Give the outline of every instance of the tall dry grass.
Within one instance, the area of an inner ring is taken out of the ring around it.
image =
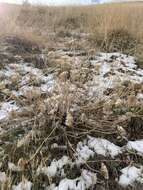
[[[32,39],[38,40],[39,43],[43,38],[45,43],[48,38],[49,34],[53,32],[57,33],[61,33],[65,36],[73,31],[79,33],[83,32],[90,34],[89,40],[92,46],[99,46],[102,50],[107,51],[119,51],[127,53],[134,54],[139,56],[142,63],[143,57],[142,53],[143,47],[143,3],[135,2],[137,3],[116,3],[93,6],[62,7],[35,6],[26,5],[20,6],[12,6],[8,5],[9,9],[1,14],[0,25],[1,30],[0,31],[1,34],[14,34],[23,35]]]

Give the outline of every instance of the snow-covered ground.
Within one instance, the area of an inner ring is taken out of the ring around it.
[[[51,162],[50,166],[46,167],[40,166],[37,170],[37,174],[35,175],[43,174],[48,176],[49,177],[61,176],[63,178],[62,179],[57,187],[55,184],[52,184],[48,187],[45,188],[48,190],[81,190],[85,190],[93,186],[97,183],[97,173],[95,172],[91,172],[87,170],[82,170],[81,175],[81,176],[75,179],[68,179],[64,171],[64,167],[69,164],[71,168],[72,167],[76,164],[78,168],[82,163],[86,163],[86,161],[93,157],[96,159],[95,154],[100,155],[102,155],[107,159],[111,157],[114,158],[116,155],[116,157],[129,149],[135,151],[143,156],[143,151],[142,153],[143,147],[143,141],[137,141],[131,142],[129,141],[126,146],[122,147],[117,146],[109,141],[105,139],[96,138],[92,137],[89,136],[87,140],[86,138],[83,142],[79,142],[77,146],[75,155],[76,159],[74,163],[68,156],[63,156],[61,159],[57,160],[56,159]],[[140,182],[142,185],[143,181],[143,166],[139,164],[136,168],[133,164],[121,169],[121,174],[119,177],[118,182],[120,186],[126,187],[129,185],[134,185],[135,182]],[[32,186],[32,182],[25,180],[21,181],[17,186],[13,186],[13,190],[31,190]],[[4,172],[0,172],[0,180],[1,182],[5,182],[7,178],[5,173]],[[10,169],[13,171],[18,171],[19,169],[11,163],[9,163]],[[133,146],[131,147],[128,145],[132,144]]]

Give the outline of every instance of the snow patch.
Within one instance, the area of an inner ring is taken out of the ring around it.
[[[134,83],[142,83],[143,81],[143,70],[137,68],[136,62],[134,57],[119,53],[99,53],[93,58],[95,59],[90,61],[90,62],[94,69],[93,70],[93,76],[91,81],[88,81],[87,86],[90,98],[91,97],[93,97],[105,99],[107,97],[104,95],[104,91],[109,88],[113,88],[125,81],[131,81]]]
[[[136,141],[130,141],[128,142],[126,147],[128,151],[129,150],[133,150],[137,152],[139,154],[143,155],[143,140],[138,140]]]
[[[93,173],[89,171],[85,170],[83,170],[80,177],[79,177],[75,179],[70,179],[64,178],[66,179],[61,180],[58,186],[56,186],[53,184],[49,187],[46,188],[46,190],[84,190],[89,189],[89,188],[94,186],[97,182],[97,178],[96,173]]]
[[[83,145],[82,141],[81,143],[80,141],[77,145],[77,147],[76,152],[77,152],[75,156],[77,157],[76,163],[79,164],[85,162],[91,157],[93,157],[95,153],[86,145]]]
[[[0,113],[0,120],[7,119],[9,117],[9,113],[12,111],[15,111],[19,109],[19,108],[14,101],[9,101],[11,102],[6,102],[1,104]]]
[[[107,73],[111,70],[110,65],[106,63],[103,63],[100,68],[99,71],[101,75],[105,75]]]
[[[113,158],[119,154],[121,153],[121,148],[118,146],[117,146],[109,141],[105,139],[98,138],[94,138],[89,136],[88,145],[88,147],[94,150],[95,152],[95,153],[105,156],[111,156]]]
[[[137,95],[137,99],[142,100],[143,100],[143,93],[138,93]]]
[[[125,187],[129,185],[133,185],[135,181],[142,183],[143,183],[143,175],[142,171],[143,173],[143,168],[142,166],[138,168],[134,166],[129,166],[121,170],[122,174],[119,179],[119,184],[124,187]]]
[[[25,180],[21,182],[17,185],[15,186],[13,186],[12,190],[31,190],[32,188],[32,183],[29,181]]]
[[[60,174],[60,175],[62,174],[64,175],[63,167],[66,165],[71,163],[71,162],[67,156],[63,156],[62,158],[57,161],[58,160],[53,160],[50,165],[51,166],[46,167],[42,167],[40,166],[37,170],[37,174],[38,176],[41,172],[42,173],[50,177],[54,177],[55,175]]]

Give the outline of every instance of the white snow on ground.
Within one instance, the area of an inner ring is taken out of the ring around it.
[[[29,72],[29,74],[38,75],[36,76],[41,75],[42,75],[42,70],[38,69],[39,68],[34,68],[34,66],[29,66],[29,64],[24,62],[20,62],[19,64],[13,63],[15,64],[9,64],[7,67],[7,68],[10,72],[9,76],[12,72],[13,73],[17,72],[20,73],[22,75],[28,74]]]
[[[77,158],[76,163],[79,164],[87,161],[87,160],[95,155],[95,152],[90,149],[87,145],[85,145],[81,142],[80,141],[77,145],[76,151],[76,155],[75,155]]]
[[[126,66],[132,68],[136,68],[137,66],[135,64],[136,62],[134,57],[132,56],[127,55],[119,53],[99,53],[99,57],[100,57],[99,60],[102,61],[109,61],[116,60],[120,62],[124,62]],[[97,57],[98,59],[98,56],[96,56]]]
[[[126,81],[132,81],[132,83],[142,83],[143,81],[143,71],[142,69],[138,69],[134,57],[118,53],[100,53],[94,58],[95,59],[90,61],[92,66],[95,67],[94,72],[96,71],[95,75],[93,77],[92,81],[88,81],[87,86],[87,88],[89,92],[89,96],[97,97],[101,99],[102,96],[103,100],[105,97],[103,93],[107,88],[113,88],[117,85],[121,84],[121,82]]]
[[[143,140],[139,140],[135,141],[129,141],[127,144],[126,149],[136,151],[138,154],[143,155]]]
[[[129,166],[121,170],[122,174],[119,179],[119,184],[124,187],[128,186],[129,185],[133,185],[135,181],[142,183],[143,183],[143,166],[141,166],[138,168],[137,168],[134,166]]]
[[[143,155],[143,139],[134,141],[128,141],[127,145],[120,147],[109,141],[105,139],[88,136],[88,138],[82,142],[78,142],[76,150],[77,154],[76,156],[82,160],[85,161],[89,159],[89,158],[94,156],[95,153],[101,155],[106,156],[104,157],[110,156],[113,158],[119,154],[120,154],[125,151],[132,150],[136,151],[138,154]]]
[[[128,141],[127,145],[120,147],[109,141],[105,139],[97,138],[89,136],[88,137],[88,138],[82,142],[79,142],[77,145],[76,152],[77,162],[82,162],[87,161],[87,160],[95,155],[95,153],[101,155],[105,156],[106,157],[110,156],[113,158],[118,155],[122,153],[127,150],[133,150],[137,152],[138,154],[143,155],[143,140],[132,141]]]
[[[137,95],[137,99],[142,100],[143,100],[143,93],[138,93]]]
[[[46,84],[42,84],[40,88],[42,92],[52,92],[52,91],[54,88],[55,81],[53,75],[51,74],[46,77],[43,77],[43,79],[45,83]]]
[[[109,64],[103,63],[100,67],[99,72],[102,76],[103,74],[103,76],[111,70],[111,68]]]
[[[89,136],[88,139],[83,142],[79,142],[77,146],[76,152],[77,161],[75,162],[80,163],[87,161],[90,158],[97,154],[105,156],[105,157],[110,156],[113,158],[122,152],[121,149],[121,147],[117,146],[109,141],[105,139],[97,138],[96,138]]]
[[[143,154],[143,140],[133,141],[129,141],[126,146],[122,147],[117,146],[109,141],[105,139],[90,137],[92,136],[87,136],[89,137],[82,142],[78,142],[75,155],[75,160],[73,163],[67,156],[63,156],[61,159],[57,160],[53,160],[50,165],[51,166],[45,167],[40,166],[37,170],[37,174],[38,176],[41,172],[42,173],[50,177],[55,177],[53,176],[59,175],[63,177],[67,177],[66,176],[64,172],[64,165],[68,165],[72,167],[75,165],[79,166],[80,164],[84,163],[91,158],[96,154],[101,155],[107,157],[111,156],[113,158],[119,154],[121,154],[125,151],[132,150],[136,150],[138,153]],[[73,180],[65,178],[60,182],[58,187],[56,187],[53,183],[49,188],[48,186],[47,190],[63,190],[61,189],[68,190],[83,190],[87,189],[88,185],[90,186],[95,178],[96,175],[91,174],[87,172],[86,173],[82,173],[81,177]],[[121,175],[119,179],[119,183],[122,187],[123,186],[133,185],[135,181],[137,181],[141,183],[143,183],[143,165],[138,168],[134,166],[129,166],[121,170],[122,175]],[[82,176],[86,176],[87,182],[84,177]]]
[[[16,102],[11,101],[9,102],[7,102],[0,104],[0,120],[1,120],[5,119],[9,117],[9,113],[12,111],[18,110],[20,108],[14,103]]]
[[[93,173],[86,170],[83,170],[80,177],[79,177],[75,179],[70,179],[64,178],[66,179],[61,180],[58,186],[56,186],[53,184],[45,189],[48,190],[84,190],[88,189],[93,186],[97,183],[97,178],[96,173]]]
[[[37,174],[38,176],[41,172],[42,173],[50,177],[53,177],[58,174],[63,175],[64,175],[63,167],[66,165],[71,163],[71,162],[67,156],[63,156],[62,158],[57,161],[58,160],[53,160],[50,165],[51,166],[45,167],[40,166],[37,170]]]
[[[47,76],[45,76],[45,75],[41,69],[35,68],[33,67],[35,66],[30,66],[26,63],[21,62],[23,63],[19,64],[10,64],[0,71],[0,79],[1,79],[3,83],[0,83],[4,89],[8,90],[5,86],[6,84],[13,85],[15,86],[16,85],[11,83],[13,83],[12,78],[18,85],[18,90],[9,90],[8,94],[9,93],[17,97],[24,95],[27,97],[28,95],[32,97],[34,95],[40,96],[42,93],[46,93],[50,92],[54,89],[55,81],[54,77],[51,73]],[[11,111],[15,111],[19,109],[20,109],[13,100],[8,102],[0,103],[0,121],[3,120],[7,120]],[[34,82],[35,82],[40,85],[36,86],[35,86],[31,83]]]
[[[126,146],[120,147],[105,139],[88,136],[84,141],[77,144],[76,152],[74,155],[76,159],[73,163],[67,156],[63,156],[60,160],[53,160],[49,166],[40,166],[37,170],[37,175],[42,173],[50,177],[58,175],[62,176],[63,180],[62,179],[57,187],[53,184],[46,190],[85,190],[91,187],[97,182],[96,173],[92,173],[86,170],[83,170],[80,177],[72,180],[66,178],[64,171],[64,166],[69,164],[70,166],[77,165],[84,163],[91,158],[93,158],[96,154],[101,155],[105,157],[110,157],[114,158],[125,151],[132,150],[136,151],[139,154],[143,155],[143,140],[133,141],[129,141]],[[134,57],[125,55],[118,53],[100,53],[99,55],[95,56],[95,60],[91,61],[92,68],[91,71],[91,80],[87,80],[85,84],[85,91],[79,90],[78,93],[79,96],[87,90],[89,93],[87,99],[92,97],[97,98],[105,98],[104,91],[108,88],[113,88],[118,85],[127,80],[133,83],[143,83],[143,70],[137,68]],[[4,78],[3,82],[6,84],[12,84],[10,79],[13,75],[17,74],[18,78],[19,90],[11,92],[16,96],[27,95],[32,96],[32,93],[37,96],[44,92],[45,93],[52,92],[56,85],[60,90],[61,84],[56,81],[53,74],[45,75],[41,69],[34,68],[34,66],[30,66],[25,63],[20,64],[9,64],[5,69],[0,71],[0,77]],[[121,170],[122,174],[120,177],[119,182],[120,185],[125,186],[132,184],[136,181],[143,182],[142,175],[143,167],[137,168],[134,166],[129,166]],[[9,115],[12,110],[17,111],[22,108],[19,108],[13,100],[8,102],[2,102],[0,105],[0,122],[4,119],[8,119]],[[31,182],[25,180],[13,187],[13,190],[31,190],[32,184]],[[13,170],[18,170],[17,166],[9,162],[9,169],[15,171]],[[70,90],[74,93],[77,89],[75,84],[70,83]],[[6,177],[5,173],[0,172],[0,181],[5,179]],[[143,99],[143,93],[137,93],[137,99]],[[38,83],[38,86],[34,86],[32,83],[33,81]],[[63,92],[63,88],[61,88],[61,95]],[[76,67],[80,69],[80,67]],[[74,64],[78,65],[77,63]]]
[[[137,152],[139,154],[143,155],[143,140],[131,141],[128,142],[126,146],[122,147],[117,146],[110,142],[105,139],[96,138],[92,137],[89,136],[88,139],[84,140],[83,142],[79,142],[76,149],[77,153],[76,152],[77,159],[76,164],[84,163],[86,161],[90,158],[94,156],[95,153],[98,154],[105,156],[105,157],[110,156],[113,158],[119,154],[120,154],[127,150],[133,150]],[[137,168],[134,166],[129,166],[121,170],[122,174],[119,179],[119,184],[124,187],[129,185],[133,185],[135,181],[142,183],[143,183],[143,166],[141,166],[138,168]]]
[[[101,53],[96,56],[94,60],[91,61],[91,65],[93,66],[91,74],[91,80],[87,80],[84,87],[84,91],[79,90],[79,95],[84,95],[85,91],[89,92],[88,93],[87,99],[89,98],[104,99],[108,96],[104,95],[104,91],[109,88],[113,88],[117,85],[121,84],[124,81],[129,80],[135,83],[143,83],[143,70],[137,68],[134,57],[118,53]],[[41,69],[35,68],[34,65],[22,62],[17,64],[10,64],[4,68],[6,69],[1,70],[0,75],[2,77],[5,84],[12,84],[11,77],[17,78],[18,82],[18,90],[11,90],[11,94],[17,97],[27,94],[30,96],[40,93],[52,93],[54,89],[59,83],[58,78],[56,81],[53,74],[49,74],[46,76]],[[8,118],[7,110],[0,108],[0,120]],[[73,93],[80,88],[78,88],[71,83],[70,84],[70,89]],[[142,95],[138,93],[137,99],[142,99]],[[33,83],[34,82],[38,83],[38,85],[34,86]],[[86,69],[86,64],[84,66]],[[74,69],[74,63],[73,66]],[[5,103],[8,104],[8,102]],[[72,105],[75,106],[77,105]],[[63,89],[62,90],[63,93]]]
[[[105,139],[95,138],[89,136],[88,145],[88,147],[94,150],[95,152],[95,153],[105,156],[111,156],[113,158],[117,155],[121,153],[121,149],[120,147],[115,145],[109,141]]]
[[[11,82],[10,79],[11,76],[18,74],[20,77],[19,82],[19,86],[27,88],[29,84],[31,79],[32,78],[36,80],[36,81],[40,83],[41,89],[43,88],[45,92],[46,90],[50,91],[49,88],[50,88],[51,90],[54,85],[54,78],[52,74],[50,74],[47,76],[45,76],[41,69],[35,68],[31,66],[30,67],[27,63],[23,63],[21,64],[10,64],[5,68],[7,69],[1,70],[1,74],[5,79],[5,83]],[[47,89],[46,87],[47,85]],[[18,92],[17,93],[18,95]]]
[[[31,190],[32,188],[32,183],[30,181],[24,180],[23,181],[18,184],[19,185],[13,186],[12,190]]]

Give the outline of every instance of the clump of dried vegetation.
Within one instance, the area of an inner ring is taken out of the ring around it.
[[[9,120],[3,123],[3,128],[10,128],[10,132],[6,132],[1,141],[10,141],[12,144],[3,145],[5,155],[2,159],[0,167],[1,171],[7,171],[7,178],[4,184],[0,184],[0,189],[7,190],[11,190],[12,184],[29,179],[33,184],[33,190],[43,189],[52,183],[59,183],[60,177],[51,178],[44,174],[36,175],[38,165],[47,166],[55,158],[60,158],[63,154],[68,155],[73,161],[76,145],[79,140],[83,140],[87,135],[93,135],[100,137],[111,139],[116,143],[120,145],[125,144],[126,140],[124,137],[128,132],[128,138],[135,140],[138,131],[142,131],[143,125],[142,117],[143,113],[142,105],[136,101],[136,94],[143,91],[142,86],[136,86],[128,81],[112,90],[110,89],[105,92],[107,96],[117,94],[119,101],[115,98],[111,101],[97,101],[87,100],[79,96],[78,92],[72,94],[69,89],[70,81],[77,85],[81,90],[86,78],[90,78],[87,68],[82,68],[79,73],[71,69],[71,64],[66,57],[62,59],[55,55],[53,57],[52,53],[47,55],[50,59],[42,68],[47,75],[56,69],[57,73],[54,75],[59,75],[59,85],[55,90],[54,95],[50,94],[42,93],[36,89],[40,82],[31,75],[29,86],[32,85],[36,88],[30,91],[26,91],[19,99],[15,96],[11,97],[6,91],[1,98],[3,100],[11,98],[17,101],[19,105],[24,107],[23,111],[18,113],[13,111]],[[30,56],[36,55],[41,53],[41,47],[52,49],[53,44],[68,37],[74,36],[79,39],[79,43],[67,44],[68,48],[74,48],[78,50],[82,46],[80,41],[82,37],[78,34],[82,34],[87,37],[85,43],[89,49],[89,54],[98,50],[109,52],[120,52],[136,56],[140,67],[143,67],[143,55],[142,51],[143,47],[143,33],[142,29],[143,25],[142,15],[143,9],[143,4],[137,3],[127,4],[115,4],[79,7],[53,7],[25,5],[21,6],[11,5],[0,5],[0,27],[4,29],[0,33],[0,40],[5,36],[13,35],[13,38],[6,38],[13,48],[13,55],[17,54],[23,57],[26,61],[34,63],[36,68],[39,68],[39,59]],[[95,168],[100,171],[98,176],[100,180],[96,188],[99,189],[121,189],[113,179],[108,182],[109,175],[115,180],[114,171],[119,178],[119,173],[115,168],[120,169],[125,166],[127,162],[137,161],[142,164],[142,157],[131,152],[128,152],[119,159],[111,160],[106,160],[101,156],[97,156],[95,160],[81,166],[82,169],[91,169]],[[79,168],[65,168],[66,174],[70,179],[80,176]],[[14,85],[10,88],[18,88],[19,75],[13,75],[10,79]],[[76,101],[81,104],[79,109],[76,113],[72,112],[72,106]],[[50,146],[58,141],[60,149]],[[9,162],[15,163],[15,165],[9,166]],[[47,65],[51,67],[49,72]],[[119,126],[124,126],[126,130]],[[143,134],[140,132],[141,139]],[[20,133],[20,141],[18,138]],[[115,138],[119,135],[119,139]],[[2,86],[1,89],[6,88]]]

